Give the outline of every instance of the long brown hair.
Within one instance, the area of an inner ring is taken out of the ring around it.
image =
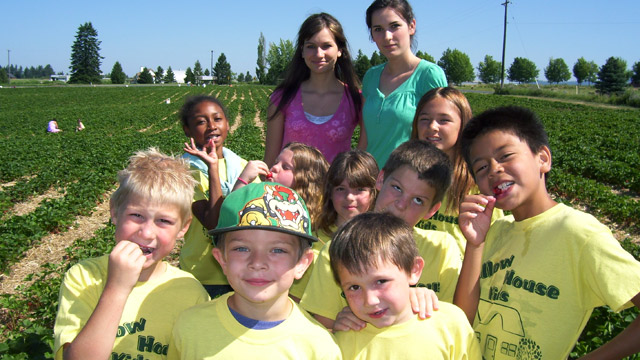
[[[292,142],[285,145],[283,149],[288,149],[293,153],[294,181],[292,188],[302,197],[306,204],[310,215],[312,231],[316,229],[323,202],[322,195],[322,186],[329,167],[328,163],[322,154],[317,148],[298,142]]]
[[[438,87],[430,90],[422,97],[417,105],[412,127],[411,139],[418,139],[417,126],[420,111],[427,103],[436,98],[442,98],[447,100],[453,104],[459,111],[461,122],[460,127],[455,144],[453,148],[453,157],[451,161],[453,168],[453,175],[452,182],[447,192],[448,201],[447,208],[443,211],[448,212],[458,208],[463,199],[469,192],[475,183],[464,159],[461,148],[461,141],[462,131],[467,123],[472,117],[472,111],[468,101],[464,95],[457,89],[450,87]]]
[[[309,39],[322,30],[326,28],[332,33],[338,48],[342,54],[337,60],[334,70],[335,77],[346,85],[352,102],[353,102],[356,116],[360,117],[362,106],[362,100],[360,94],[360,82],[355,72],[352,62],[348,44],[341,24],[332,15],[325,13],[318,13],[310,16],[304,21],[299,30],[296,44],[296,48],[284,80],[277,86],[273,93],[281,91],[281,96],[274,112],[268,120],[273,119],[289,105],[299,88],[302,82],[306,80],[310,77],[310,71],[302,56],[303,49],[305,41]]]

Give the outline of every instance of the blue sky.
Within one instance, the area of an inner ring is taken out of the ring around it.
[[[56,72],[68,72],[70,52],[78,27],[85,22],[92,22],[101,41],[102,71],[108,74],[116,60],[121,63],[126,74],[132,76],[141,66],[186,69],[199,60],[204,68],[210,66],[212,49],[215,63],[221,52],[225,54],[234,72],[255,73],[258,37],[262,31],[268,43],[286,39],[294,41],[299,26],[308,15],[323,11],[333,15],[343,24],[354,58],[360,48],[368,57],[376,48],[369,38],[364,18],[370,0],[280,1],[276,0],[194,1],[121,1],[33,0],[29,1],[5,0],[0,5],[4,15],[0,23],[0,65],[6,66],[9,53],[11,63],[24,66],[51,65]],[[551,57],[564,59],[571,69],[580,56],[601,66],[609,56],[617,56],[627,61],[628,68],[640,60],[640,0],[615,0],[610,2],[590,0],[513,0],[508,9],[506,67],[510,65],[514,57],[525,57],[535,62],[540,71],[539,79],[544,79],[544,69]],[[412,0],[417,22],[418,49],[431,54],[437,61],[447,48],[460,50],[468,54],[475,68],[487,53],[500,61],[502,50],[504,0]]]

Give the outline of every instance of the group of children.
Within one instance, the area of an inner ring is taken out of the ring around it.
[[[245,160],[224,146],[229,127],[223,103],[205,94],[187,99],[179,114],[186,137],[183,156],[177,159],[152,149],[135,154],[119,176],[119,186],[109,202],[116,243],[110,254],[74,265],[64,277],[55,327],[55,358],[60,359],[210,359],[214,358],[405,359],[566,359],[595,306],[607,305],[617,311],[633,305],[640,306],[640,264],[617,243],[610,231],[593,217],[555,202],[545,187],[552,159],[547,136],[539,119],[528,109],[517,107],[491,109],[472,118],[471,107],[461,91],[445,86],[430,90],[417,102],[410,139],[385,155],[381,170],[372,154],[356,149],[333,154],[330,164],[318,148],[298,142],[280,145],[287,135],[268,145],[264,160]],[[640,351],[640,319],[636,319],[626,331],[587,357],[615,360]],[[299,55],[311,68],[320,48],[337,59],[346,54],[326,45],[327,31],[321,30],[303,38],[308,49]],[[405,21],[389,10],[389,1],[376,1],[381,7],[367,16],[381,17],[405,37],[415,34],[415,21]],[[180,253],[180,270],[163,261],[180,237],[186,239]],[[304,97],[311,89],[298,82],[287,91],[278,89],[280,98]],[[358,99],[349,86],[340,85],[333,95]],[[321,27],[337,22],[331,16],[309,17]],[[400,56],[389,50],[390,61],[398,64]],[[289,110],[279,106],[274,117],[283,116]],[[323,134],[308,134],[320,141]],[[375,43],[387,41],[378,35]]]

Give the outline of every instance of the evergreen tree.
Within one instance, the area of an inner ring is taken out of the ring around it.
[[[200,78],[203,74],[202,66],[201,65],[199,61],[200,60],[196,60],[193,71],[193,74],[195,79],[195,83],[199,84],[200,82]]]
[[[473,81],[475,78],[474,70],[468,55],[456,49],[452,50],[448,49],[444,51],[442,56],[437,64],[444,70],[448,82],[459,85],[465,82]]]
[[[415,55],[419,58],[433,63],[436,63],[435,59],[429,54],[425,52],[418,50]]]
[[[354,65],[354,70],[361,81],[363,80],[364,76],[367,71],[371,66],[371,64],[369,58],[364,54],[363,54],[361,50],[358,50],[358,54],[355,60]]]
[[[204,71],[204,75],[206,76],[210,76],[211,75],[209,70],[207,67]]]
[[[264,36],[261,31],[260,35],[257,50],[258,54],[256,72],[256,76],[260,84],[266,84],[266,45]]]
[[[485,55],[484,61],[480,62],[477,68],[479,77],[482,82],[486,84],[493,83],[498,83],[501,78],[501,63],[493,59],[493,57],[489,55]]]
[[[50,78],[51,75],[55,74],[55,72],[51,66],[52,65],[48,64],[44,67],[43,71],[44,71],[43,77]]]
[[[536,66],[534,62],[526,58],[516,57],[507,72],[509,80],[521,83],[527,83],[535,81],[539,75],[539,71]]]
[[[386,62],[386,58],[385,57],[378,54],[377,51],[374,51],[371,56],[370,61],[371,67],[376,66],[382,64]]]
[[[215,63],[213,71],[216,79],[217,84],[230,84],[232,74],[231,71],[231,65],[227,62],[226,57],[222,52],[217,60],[216,65]]]
[[[71,74],[69,83],[100,83],[100,67],[102,58],[99,53],[101,41],[97,38],[98,34],[89,21],[79,26],[75,40],[72,46],[71,61]]]
[[[557,84],[561,82],[565,82],[571,78],[571,73],[565,61],[561,58],[556,59],[550,58],[548,66],[544,70],[546,78],[548,82]]]
[[[153,82],[153,78],[148,68],[144,67],[142,71],[139,75],[137,79],[137,83],[142,84],[152,84]]]
[[[600,69],[598,73],[598,80],[595,85],[598,92],[602,94],[612,94],[624,92],[624,87],[626,86],[629,79],[629,75],[626,69],[626,61],[620,58],[614,57],[610,57]]]
[[[171,66],[169,66],[164,77],[164,82],[167,83],[174,83],[176,82],[174,73],[171,68]]]
[[[7,69],[5,68],[0,68],[0,84],[9,83],[9,78],[7,73]]]
[[[185,75],[184,82],[186,83],[195,84],[195,77],[190,67],[188,67],[185,73]]]
[[[241,72],[238,76],[237,79],[238,83],[239,81],[240,83],[245,81],[244,77],[244,73]]]
[[[632,68],[633,74],[631,78],[631,84],[635,87],[640,87],[640,61],[635,63],[634,63]]]
[[[112,84],[124,84],[126,77],[125,73],[124,73],[120,63],[116,61],[112,68],[110,77]]]
[[[245,82],[250,83],[248,82],[253,82],[253,78],[248,70],[247,73],[245,75]]]
[[[162,83],[164,80],[164,69],[160,66],[158,66],[156,70],[155,77],[155,82],[158,83]]]

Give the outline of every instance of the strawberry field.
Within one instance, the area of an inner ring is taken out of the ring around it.
[[[7,286],[8,279],[16,277],[16,268],[25,262],[28,250],[46,255],[52,252],[43,240],[54,234],[62,235],[77,227],[79,218],[93,216],[115,185],[116,173],[125,166],[129,156],[137,150],[155,146],[166,152],[180,154],[185,139],[177,113],[186,96],[204,92],[218,97],[227,107],[231,130],[226,145],[245,159],[261,159],[264,151],[264,126],[271,87],[249,85],[229,87],[216,86],[200,87],[153,86],[149,87],[80,87],[1,89],[0,94],[0,215],[0,286],[0,359],[51,358],[52,330],[61,275],[72,265],[83,258],[105,254],[112,246],[113,227],[106,221],[87,237],[69,242],[58,257],[50,256],[21,281],[21,287]],[[615,109],[503,96],[467,94],[475,113],[500,105],[521,105],[535,110],[544,122],[550,137],[553,156],[553,168],[548,185],[558,200],[569,203],[593,214],[612,227],[625,247],[638,258],[640,252],[634,243],[640,233],[640,110]],[[610,338],[635,317],[635,309],[616,314],[603,307],[595,312],[573,355],[584,354]],[[46,134],[46,123],[55,117],[63,133]],[[27,212],[16,211],[19,205],[30,202],[35,198],[43,199]],[[81,132],[73,131],[79,117],[88,129]]]

